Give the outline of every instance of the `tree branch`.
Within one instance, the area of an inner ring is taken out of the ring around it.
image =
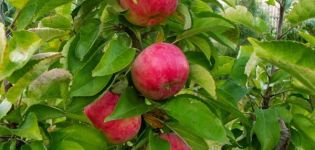
[[[279,144],[277,146],[276,150],[287,150],[289,145],[289,141],[291,136],[290,131],[287,127],[283,119],[280,119],[279,122],[281,129],[281,134]]]
[[[279,122],[281,130],[280,134],[280,140],[276,148],[276,150],[287,150],[288,148],[291,135],[289,128],[286,125],[283,119],[280,119]],[[286,4],[286,0],[280,0],[278,1],[280,5],[279,12],[279,20],[277,28],[277,33],[276,38],[277,40],[281,40],[287,32],[291,31],[289,29],[286,33],[282,34],[282,30],[284,19],[285,8]]]
[[[284,17],[285,10],[286,0],[280,0],[279,2],[280,6],[279,11],[279,19],[277,27],[277,34],[276,39],[279,40],[282,38],[282,29],[283,25]]]
[[[122,26],[122,29],[131,37],[132,41],[133,47],[138,49],[141,50],[142,50],[142,46],[141,41],[139,41],[136,35],[132,30],[125,26]]]

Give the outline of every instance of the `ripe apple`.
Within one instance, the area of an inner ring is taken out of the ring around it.
[[[189,65],[187,60],[185,56],[181,50],[176,46],[172,44],[164,43],[155,43],[142,51],[137,57],[134,62],[132,66],[131,73],[133,82],[136,88],[146,97],[155,100],[162,100],[168,98],[172,96],[181,90],[184,86],[188,78],[189,72]]]
[[[168,133],[170,134],[164,134],[160,135],[161,138],[169,142],[171,147],[171,150],[191,150],[190,146],[189,146],[179,137],[177,135],[173,133]]]
[[[164,21],[171,15],[176,11],[178,0],[120,0],[120,3],[123,8],[128,10],[126,17],[127,20],[132,23],[139,26],[152,26],[160,23]]]
[[[113,144],[118,144],[126,142],[131,139],[137,135],[140,129],[141,125],[141,116],[132,117],[132,118],[123,119],[115,120],[107,122],[104,122],[105,118],[109,116],[114,110],[117,103],[119,99],[119,95],[115,94],[111,92],[106,92],[105,95],[98,100],[89,105],[85,107],[84,112],[88,118],[89,118],[96,128],[100,129],[104,134],[109,142]],[[92,140],[94,139],[90,139],[88,140]]]

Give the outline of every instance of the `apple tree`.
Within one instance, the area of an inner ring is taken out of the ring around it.
[[[315,39],[315,0],[263,0],[266,4],[279,10],[275,26],[270,25],[272,18],[265,14],[256,13],[261,9],[255,0],[0,0],[0,150],[152,150],[199,150],[218,149],[279,150],[296,149],[311,150],[315,149]]]

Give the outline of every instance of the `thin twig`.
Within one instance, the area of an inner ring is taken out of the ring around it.
[[[4,90],[6,94],[8,91],[12,86],[12,84],[11,84],[6,80],[5,79],[3,83],[4,85]]]
[[[289,29],[280,36],[279,39],[283,39],[283,37],[295,28],[297,27],[295,26],[291,26],[293,27],[289,27],[291,28]]]
[[[270,97],[274,97],[282,94],[288,92],[292,90],[287,90],[285,91],[284,91],[270,95],[272,96]]]
[[[15,27],[15,24],[21,13],[19,12],[21,11],[17,11],[17,14],[12,22],[7,28],[6,33],[7,37],[11,35],[12,31]]]

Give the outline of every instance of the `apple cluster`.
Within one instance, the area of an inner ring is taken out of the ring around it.
[[[157,101],[161,101],[173,96],[183,88],[188,78],[189,72],[189,64],[182,50],[173,44],[165,43],[155,43],[143,50],[136,58],[131,67],[131,75],[135,88],[145,97]],[[141,116],[137,116],[129,118],[115,120],[104,122],[108,116],[110,116],[114,110],[119,100],[120,95],[112,92],[108,91],[99,99],[84,108],[84,112],[94,125],[97,128],[103,132],[109,143],[116,144],[120,144],[129,141],[137,135],[141,127],[142,120]],[[120,0],[121,7],[127,10],[126,11],[125,17],[132,24],[144,27],[156,25],[162,23],[171,15],[175,12],[178,4],[178,0]],[[174,133],[160,134],[160,138],[169,142],[171,146],[171,150],[190,150],[190,147],[178,136]]]

